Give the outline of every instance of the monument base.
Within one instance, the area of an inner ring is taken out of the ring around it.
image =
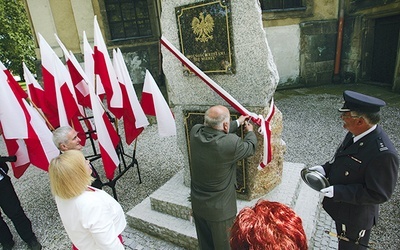
[[[263,137],[260,133],[256,132],[258,143],[258,148],[254,156],[248,158],[248,166],[246,169],[246,193],[242,194],[238,193],[238,198],[246,200],[251,200],[262,197],[270,192],[281,183],[282,177],[284,153],[286,152],[286,145],[281,137],[283,127],[282,114],[277,107],[275,109],[275,113],[271,121],[271,134],[272,160],[264,169],[258,170],[256,166],[262,161],[263,154],[264,152]],[[269,107],[267,107],[259,113],[265,117],[267,115]],[[258,129],[258,126],[254,127]]]
[[[198,249],[197,237],[194,223],[191,216],[191,205],[189,199],[190,189],[183,184],[184,170],[182,169],[166,183],[139,204],[126,213],[127,219],[130,227],[134,228],[167,241],[171,242],[187,249]],[[282,182],[278,185],[270,192],[260,198],[283,203],[293,208],[298,215],[302,218],[304,229],[308,240],[311,241],[316,229],[315,225],[319,214],[318,205],[320,201],[319,193],[307,186],[301,179],[300,172],[304,164],[284,162],[282,176]],[[239,211],[246,206],[253,206],[258,200],[258,198],[250,201],[240,200],[237,201]]]

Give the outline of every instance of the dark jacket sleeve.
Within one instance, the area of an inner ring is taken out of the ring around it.
[[[5,172],[3,173],[7,174],[9,169],[8,165],[4,162],[1,162],[0,160],[0,168]]]

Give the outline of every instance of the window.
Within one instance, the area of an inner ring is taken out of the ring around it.
[[[105,0],[105,5],[111,37],[112,40],[122,40],[132,38],[147,37],[152,35],[152,32],[147,0]]]
[[[263,11],[287,11],[287,10],[303,8],[303,0],[260,0],[261,4],[261,7]]]

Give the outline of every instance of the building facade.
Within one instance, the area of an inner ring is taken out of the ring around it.
[[[106,44],[109,50],[109,54],[112,55],[111,51],[115,48],[120,48],[129,69],[133,84],[142,84],[145,76],[145,69],[149,69],[153,76],[158,82],[162,82],[161,59],[159,37],[160,37],[159,14],[158,2],[153,0],[73,0],[23,0],[25,4],[35,40],[37,46],[36,53],[37,58],[40,59],[38,43],[38,34],[39,32],[50,45],[60,58],[63,56],[62,52],[55,38],[55,33],[64,44],[66,48],[74,53],[78,60],[82,60],[83,56],[83,33],[85,32],[89,42],[93,47],[94,37],[94,16],[96,16]],[[37,74],[40,76],[40,69]]]
[[[400,0],[259,0],[262,11],[262,18],[266,34],[280,77],[279,87],[361,82],[381,84],[389,87],[395,91],[400,92],[400,55],[399,51],[400,9]],[[162,33],[160,29],[160,0],[23,0],[26,6],[37,45],[37,36],[39,32],[61,57],[62,53],[54,37],[55,32],[68,49],[72,51],[78,58],[82,58],[82,45],[83,31],[85,31],[89,41],[93,45],[93,17],[96,16],[103,33],[105,41],[109,49],[120,48],[127,64],[134,84],[143,84],[145,68],[149,69],[153,76],[159,84],[164,84],[159,38]]]
[[[317,0],[285,0],[273,1],[263,0],[261,4],[263,11],[263,19],[267,37],[281,77],[280,86],[295,84],[310,85],[337,83],[351,83],[358,82],[383,84],[396,91],[400,91],[400,56],[399,52],[400,0]]]

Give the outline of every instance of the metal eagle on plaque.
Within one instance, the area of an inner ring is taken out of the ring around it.
[[[235,74],[235,65],[232,35],[231,15],[231,4],[229,0],[209,0],[176,7],[175,9],[179,34],[180,47],[183,55],[187,58],[206,74]],[[189,69],[185,68],[183,73],[190,74]]]
[[[212,33],[214,29],[214,21],[211,15],[207,14],[204,18],[204,16],[203,12],[199,13],[199,18],[195,17],[193,18],[192,23],[192,27],[193,33],[197,35],[198,36],[194,39],[197,41],[203,42],[203,43],[213,39],[213,37]]]

